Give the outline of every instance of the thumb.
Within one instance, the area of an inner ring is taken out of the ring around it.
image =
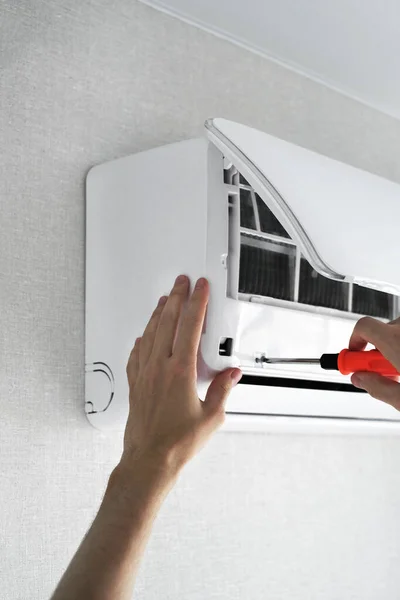
[[[242,372],[237,368],[235,369],[228,369],[218,374],[211,383],[208,389],[205,400],[205,404],[211,412],[215,412],[224,407],[230,392],[242,377]]]
[[[374,398],[385,402],[400,410],[400,384],[392,379],[376,373],[368,372],[357,372],[351,376],[352,383],[355,387],[363,389],[369,393]]]

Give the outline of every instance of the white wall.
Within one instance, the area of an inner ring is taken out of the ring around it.
[[[104,435],[90,428],[83,414],[84,202],[84,175],[92,164],[201,133],[204,118],[215,115],[235,119],[396,180],[400,181],[399,145],[400,123],[278,66],[131,0],[56,1],[43,3],[3,0],[0,10],[1,75],[0,102],[0,187],[1,209],[0,252],[1,346],[0,367],[1,430],[0,483],[1,597],[13,600],[48,598],[97,510],[109,473],[119,456],[122,437]],[[305,437],[252,434],[219,434],[205,451],[188,467],[161,513],[141,574],[137,597],[146,600],[189,598],[193,600],[286,599],[295,600],[378,599],[393,600],[399,596],[400,500],[399,440],[387,438]]]

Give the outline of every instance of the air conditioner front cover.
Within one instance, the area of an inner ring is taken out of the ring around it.
[[[217,118],[205,122],[209,138],[243,174],[260,195],[294,240],[299,243],[305,256],[316,270],[323,275],[336,279],[350,281],[396,294],[400,294],[400,244],[398,240],[398,230],[400,219],[400,185],[243,125],[223,119]]]
[[[207,122],[209,142],[204,139],[190,140],[153,149],[94,167],[87,177],[86,258],[86,386],[85,409],[91,423],[100,429],[124,427],[128,411],[128,390],[125,368],[135,337],[142,334],[152,308],[160,295],[168,292],[176,274],[187,273],[193,283],[200,276],[207,276],[211,292],[199,355],[198,386],[200,398],[215,372],[240,365],[247,376],[258,375],[260,368],[254,364],[254,352],[262,351],[271,356],[309,355],[338,350],[346,343],[349,333],[341,317],[328,319],[317,308],[302,318],[297,309],[238,300],[240,247],[240,186],[224,184],[224,158],[233,163],[269,207],[315,269],[333,278],[386,286],[392,290],[399,291],[400,277],[396,269],[400,258],[396,229],[400,214],[400,193],[397,185],[248,128],[222,119]],[[283,387],[274,388],[274,394],[262,393],[261,386],[238,386],[230,397],[228,412],[392,419],[398,417],[386,413],[391,407],[382,404],[378,411],[372,400],[358,402],[355,394],[304,390],[292,395]],[[272,367],[267,375],[300,379],[333,380],[338,374],[286,372],[278,373]],[[221,355],[219,348],[222,339],[233,339],[233,355]],[[285,333],[283,323],[290,324],[294,324]]]

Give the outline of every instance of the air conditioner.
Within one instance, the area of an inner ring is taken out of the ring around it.
[[[389,320],[399,315],[400,269],[400,185],[234,122],[216,118],[205,122],[205,137],[167,145],[93,167],[87,177],[86,306],[86,386],[85,409],[90,423],[99,429],[124,428],[128,412],[128,390],[125,368],[135,338],[140,335],[159,296],[168,293],[176,275],[182,272],[192,277],[206,276],[210,282],[211,294],[200,349],[198,384],[200,397],[216,372],[231,366],[240,366],[245,376],[232,393],[227,406],[226,429],[339,429],[350,425],[352,429],[400,431],[398,411],[352,388],[349,378],[311,366],[268,365],[256,362],[260,355],[317,357],[325,352],[337,352],[346,346],[355,321],[363,314]]]

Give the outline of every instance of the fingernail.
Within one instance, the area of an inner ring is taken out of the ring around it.
[[[175,283],[178,284],[182,284],[186,282],[187,281],[187,277],[184,275],[179,275],[176,279]]]
[[[362,388],[362,378],[358,375],[353,375],[351,379],[352,383],[355,387],[363,389]]]
[[[136,345],[140,342],[141,338],[142,337],[138,337],[137,339],[136,337],[135,344]]]
[[[168,297],[167,296],[163,296],[159,298],[158,306],[160,306],[164,305],[167,301]]]
[[[204,278],[200,278],[196,283],[195,289],[200,289],[204,288],[207,282],[208,281]]]
[[[242,373],[241,371],[237,369],[237,370],[231,372],[231,378],[233,382],[233,385],[235,385],[239,382],[242,377]]]

